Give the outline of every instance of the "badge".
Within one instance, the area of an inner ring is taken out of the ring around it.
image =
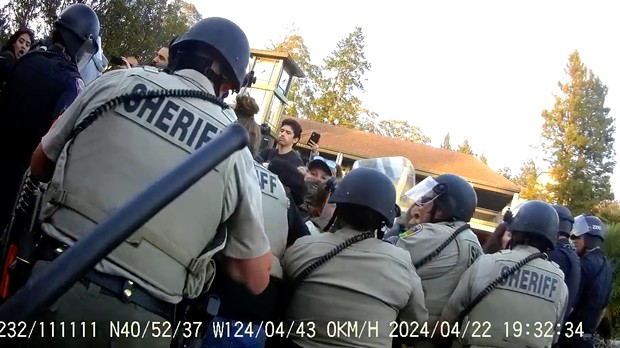
[[[423,230],[423,226],[421,224],[417,224],[408,230],[400,234],[399,237],[404,239],[412,236],[415,235]]]

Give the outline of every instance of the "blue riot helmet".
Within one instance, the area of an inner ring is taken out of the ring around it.
[[[558,215],[559,219],[559,233],[565,235],[566,237],[570,236],[571,231],[573,228],[574,219],[571,212],[567,207],[559,205],[551,205],[556,211]]]
[[[81,3],[77,3],[67,7],[60,15],[58,19],[54,24],[54,31],[53,38],[56,39],[56,35],[60,36],[63,45],[67,53],[78,66],[80,71],[89,63],[93,55],[98,51],[99,47],[97,42],[100,32],[100,23],[97,14],[87,5]]]
[[[392,182],[386,175],[376,170],[368,168],[357,168],[348,173],[342,180],[331,195],[328,202],[336,204],[349,204],[363,206],[373,210],[381,216],[386,226],[392,227],[394,222],[396,211],[396,191]]]
[[[575,218],[573,227],[571,233],[571,237],[580,237],[585,235],[588,236],[597,237],[604,241],[605,237],[605,230],[603,222],[597,217],[592,215],[582,214]]]
[[[527,201],[518,206],[512,211],[512,215],[507,222],[507,231],[514,232],[520,232],[526,235],[537,236],[546,241],[549,249],[554,249],[557,240],[557,236],[559,225],[559,218],[555,209],[549,204],[545,202],[536,200]]]
[[[174,72],[179,57],[188,53],[196,57],[203,55],[201,48],[207,48],[208,54],[202,58],[219,59],[224,65],[221,78],[209,75],[210,66],[200,67],[202,73],[209,77],[214,84],[217,94],[223,78],[228,78],[233,84],[232,88],[235,92],[239,91],[244,80],[250,57],[250,48],[248,39],[240,27],[228,19],[217,17],[209,17],[201,20],[192,26],[187,32],[172,43],[169,52],[171,68]]]

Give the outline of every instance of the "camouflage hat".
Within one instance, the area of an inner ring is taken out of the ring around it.
[[[298,207],[308,213],[312,208],[316,199],[317,193],[318,195],[319,188],[322,182],[316,179],[306,179],[306,185],[307,189],[304,198],[303,203]]]

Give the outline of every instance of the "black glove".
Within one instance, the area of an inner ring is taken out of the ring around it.
[[[512,212],[509,208],[504,215],[503,217],[503,221],[507,223],[511,220],[512,220],[513,216]]]

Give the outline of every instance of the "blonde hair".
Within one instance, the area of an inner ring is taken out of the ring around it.
[[[245,94],[236,96],[236,102],[234,110],[237,116],[237,123],[243,126],[248,132],[250,141],[249,146],[251,152],[253,156],[257,155],[260,146],[261,138],[261,133],[260,126],[254,121],[254,115],[260,110],[255,100],[250,95]]]

